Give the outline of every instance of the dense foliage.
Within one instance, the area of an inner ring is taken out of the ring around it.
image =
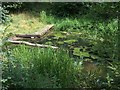
[[[52,7],[53,11],[52,9],[54,15],[56,15],[60,17],[72,16],[76,15],[74,16],[78,15],[81,16],[79,15],[84,15],[89,13],[99,16],[97,17],[101,17],[101,16],[106,19],[112,17],[116,17],[118,15],[119,9],[119,5],[120,7],[119,3],[111,3],[113,2],[109,3],[83,3],[85,2],[78,3],[75,2],[73,3],[74,2],[70,3],[65,2],[67,3],[52,3]]]
[[[46,49],[32,48],[24,46],[21,46],[13,48],[10,52],[9,50],[7,53],[7,57],[10,57],[4,61],[4,65],[5,65],[3,70],[5,71],[3,74],[3,86],[5,82],[5,88],[8,87],[14,87],[33,88],[51,88],[70,87],[68,88],[76,87],[95,88],[112,88],[111,85],[110,86],[108,85],[112,83],[108,83],[107,81],[107,77],[110,77],[108,76],[106,77],[105,73],[100,71],[100,68],[96,69],[97,71],[98,72],[94,71],[88,72],[82,71],[83,69],[82,64],[80,64],[80,62],[75,63],[73,60],[74,59],[69,58],[68,54],[64,51],[57,51],[50,49]],[[87,79],[88,77],[88,81]],[[105,74],[102,74],[103,73]],[[111,78],[110,79],[111,81]],[[105,80],[102,80],[103,79]],[[91,82],[93,83],[90,83]]]
[[[65,2],[61,3],[52,3],[52,11],[54,12],[51,12],[55,15],[60,16],[58,17],[63,17],[70,16],[78,14],[84,14],[88,11],[86,10],[89,9],[86,5],[83,4],[85,3],[70,3],[72,2],[68,3],[63,3]]]
[[[0,7],[0,23],[5,23],[9,21],[9,17],[7,9],[6,11],[1,5]]]
[[[23,3],[21,2],[3,2],[2,4],[2,8],[3,7],[8,10],[11,11],[12,9],[12,11],[20,9],[23,5]]]
[[[3,63],[3,80],[2,80],[4,88],[18,88],[16,87],[23,88],[67,88],[97,88],[113,90],[114,89],[120,89],[120,67],[119,58],[120,60],[119,51],[119,34],[118,27],[119,3],[23,3],[6,3],[2,5],[8,8],[1,8],[3,14],[2,16],[5,23],[6,21],[6,10],[9,10],[11,13],[25,5],[25,8],[22,10],[27,10],[28,13],[34,17],[38,18],[40,23],[47,24],[53,24],[55,25],[53,33],[45,38],[35,42],[39,43],[53,45],[60,47],[57,51],[49,48],[42,49],[34,47],[35,48],[19,45],[18,46],[7,43],[2,47],[5,53]],[[28,24],[34,23],[31,18]],[[19,28],[18,25],[15,27]],[[9,22],[12,23],[12,20]]]
[[[1,2],[0,9],[0,17],[1,21],[0,19],[1,22],[0,23],[5,23],[10,22],[11,19],[9,15],[10,12],[21,9],[24,5],[20,2],[3,2],[2,4]]]

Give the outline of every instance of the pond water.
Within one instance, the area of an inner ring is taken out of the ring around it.
[[[86,59],[90,59],[95,61],[98,57],[97,56],[92,49],[92,43],[90,43],[90,41],[86,39],[84,39],[81,33],[75,32],[55,32],[45,38],[39,41],[38,43],[43,44],[51,45],[60,47],[62,49],[66,49],[68,50],[71,57],[78,58],[86,60]]]
[[[85,71],[92,71],[90,70],[94,71],[97,70],[97,72],[99,67],[99,70],[101,73],[100,69],[101,71],[100,67],[102,67],[103,70],[104,65],[103,65],[98,62],[101,57],[100,58],[96,50],[93,49],[93,45],[94,47],[93,43],[92,43],[87,39],[85,39],[83,35],[81,34],[83,33],[73,32],[62,32],[64,31],[60,32],[61,31],[57,32],[58,31],[54,32],[46,37],[47,38],[44,38],[37,43],[51,45],[56,46],[62,49],[64,49],[69,51],[69,55],[72,59],[73,57],[75,61],[75,65],[77,61],[78,62],[79,62],[80,65],[81,61],[84,62],[81,64],[83,64],[85,69],[87,70]]]

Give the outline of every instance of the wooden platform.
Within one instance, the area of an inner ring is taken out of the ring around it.
[[[35,34],[15,34],[16,37],[28,38],[32,38],[30,37],[35,38],[39,38],[46,34],[48,32],[50,32],[48,31],[52,29],[54,25],[47,25],[47,26],[43,28],[43,29],[39,31],[34,33]]]
[[[15,44],[23,44],[31,46],[35,46],[39,47],[44,48],[50,47],[51,48],[57,49],[59,47],[54,46],[46,45],[33,43],[25,41],[20,41],[21,40],[25,38],[32,38],[30,39],[35,38],[41,38],[42,37],[52,29],[54,25],[47,25],[47,26],[43,28],[43,29],[39,31],[34,33],[35,34],[15,34],[15,36],[9,38],[8,41],[9,42]],[[19,41],[18,41],[18,40],[19,40]]]

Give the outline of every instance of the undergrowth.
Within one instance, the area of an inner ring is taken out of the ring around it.
[[[8,65],[9,66],[5,67],[9,69],[5,69],[5,75],[3,74],[6,78],[7,75],[12,78],[9,80],[17,85],[22,85],[23,87],[32,88],[48,88],[65,87],[74,87],[75,83],[75,75],[77,70],[78,72],[79,68],[80,67],[75,67],[73,63],[73,59],[69,58],[68,54],[66,54],[66,52],[62,50],[63,51],[59,50],[61,51],[50,49],[46,49],[32,48],[24,46],[20,46],[16,48],[15,48],[9,52],[8,53],[10,54],[7,54],[9,58],[8,59],[5,63],[8,63]],[[9,84],[9,81],[8,82]]]
[[[13,24],[12,28],[8,28],[12,32],[17,32],[17,31],[13,31],[11,30],[14,28],[18,28],[18,31],[23,33],[25,29],[30,29],[32,25],[35,26],[50,24],[54,24],[55,26],[54,28],[55,32],[67,32],[63,34],[65,34],[74,33],[72,32],[80,33],[81,37],[85,39],[92,43],[91,47],[93,51],[91,52],[97,52],[97,56],[101,57],[99,61],[101,61],[99,63],[104,65],[106,70],[106,71],[105,75],[96,74],[99,72],[88,72],[84,70],[83,62],[81,65],[79,62],[75,63],[75,58],[70,58],[68,52],[60,49],[59,50],[47,49],[33,48],[25,46],[20,46],[9,49],[7,47],[6,54],[6,58],[3,62],[4,64],[4,68],[3,79],[2,81],[4,86],[9,88],[13,87],[32,88],[72,88],[74,87],[91,88],[114,89],[120,89],[119,81],[120,77],[120,71],[119,54],[118,47],[119,49],[118,40],[118,18],[107,18],[108,12],[104,14],[103,12],[99,18],[99,15],[94,14],[91,12],[79,16],[79,14],[75,16],[63,17],[59,17],[49,12],[49,13],[45,10],[39,11],[37,8],[37,14],[39,14],[39,17],[37,17],[37,21],[33,18],[29,17],[30,20],[22,21],[18,23],[17,24],[16,22],[21,19],[16,18],[16,21],[11,21],[11,24]],[[65,41],[65,43],[76,42],[75,37],[74,40],[70,41]],[[20,24],[23,30],[23,31],[20,31]],[[60,34],[61,36],[57,37],[57,38],[61,37],[63,38],[65,37]],[[79,52],[80,48],[75,49]],[[96,8],[97,11],[100,8]],[[26,26],[27,23],[29,27]],[[34,30],[38,29],[36,27]],[[37,24],[33,23],[37,22]],[[18,25],[14,25],[15,23]],[[80,36],[76,36],[77,38]],[[27,16],[23,17],[26,18]],[[35,11],[34,14],[36,13]]]
[[[3,62],[4,67],[3,70],[4,70],[3,75],[3,80],[2,80],[4,88],[28,88],[74,88],[104,88],[118,88],[120,87],[115,85],[115,84],[119,85],[117,80],[120,76],[119,75],[119,64],[111,63],[108,68],[107,72],[101,73],[101,70],[104,70],[99,68],[94,71],[89,71],[84,69],[82,62],[75,62],[73,58],[70,58],[67,52],[63,50],[55,50],[48,48],[49,49],[41,48],[33,48],[26,46],[17,46],[11,49],[8,49],[6,56],[8,57]],[[105,69],[106,68],[107,70],[107,67],[103,68]]]

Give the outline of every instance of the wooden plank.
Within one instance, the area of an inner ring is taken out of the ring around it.
[[[17,37],[26,38],[40,38],[44,35],[51,29],[52,29],[54,25],[52,24],[53,25],[48,25],[41,30],[37,32],[36,32],[33,34],[18,34],[14,35]]]
[[[30,37],[36,38],[40,38],[40,35],[27,34],[17,34],[14,36],[24,38],[32,38]]]
[[[51,48],[56,49],[59,47],[48,45],[38,44],[32,43],[25,41],[16,41],[24,38],[40,38],[50,31],[50,28],[51,30],[54,25],[47,25],[47,26],[43,28],[43,29],[39,31],[34,33],[35,34],[16,34],[15,36],[8,39],[8,42],[15,44],[25,44],[26,45],[39,47],[44,48]]]

